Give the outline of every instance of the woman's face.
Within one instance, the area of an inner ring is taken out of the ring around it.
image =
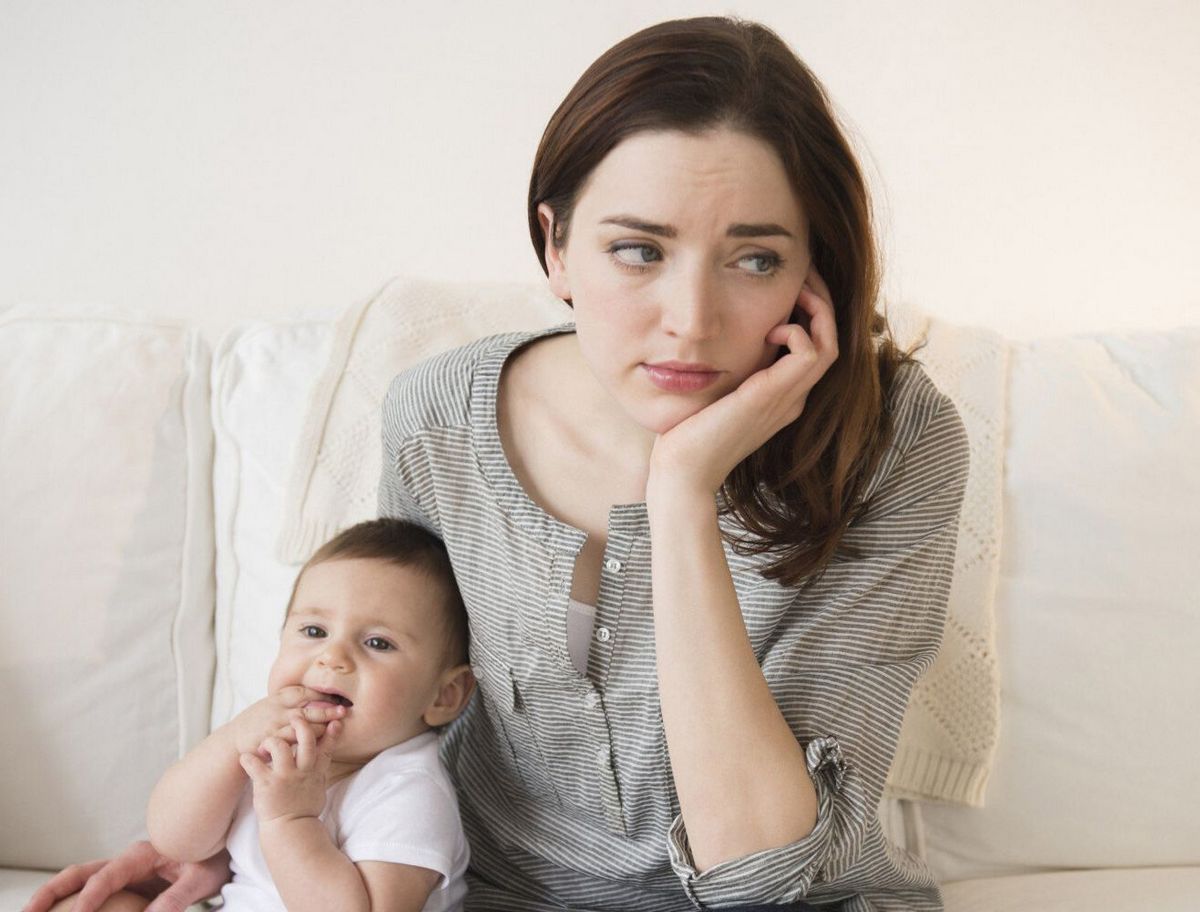
[[[791,188],[781,161],[770,145],[746,134],[723,128],[695,136],[671,130],[636,133],[616,146],[592,172],[577,199],[565,248],[546,247],[551,286],[559,297],[572,299],[579,347],[595,378],[638,425],[660,434],[737,387],[747,376],[771,363],[779,347],[764,341],[771,328],[789,321],[809,268],[807,220]],[[543,203],[538,210],[548,237],[553,212]]]

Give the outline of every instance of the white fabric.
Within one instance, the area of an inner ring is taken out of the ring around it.
[[[399,371],[441,352],[497,332],[545,328],[570,319],[569,308],[544,288],[521,284],[454,284],[396,278],[384,285],[373,297],[349,309],[339,321],[330,357],[310,402],[287,489],[280,555],[298,564],[341,528],[376,515],[381,461],[380,409],[387,386]]]
[[[211,441],[207,407],[208,354],[195,331],[155,324],[10,312],[0,319],[0,600],[4,634],[0,639],[0,688],[6,696],[2,765],[6,786],[0,792],[0,865],[50,868],[112,853],[142,833],[148,793],[165,767],[207,731],[212,659]]]
[[[886,791],[890,797],[933,797],[979,806],[982,801],[998,731],[998,691],[991,610],[998,565],[1006,346],[996,333],[928,320],[913,308],[895,314],[901,341],[910,341],[928,330],[928,345],[920,354],[932,379],[959,407],[971,441],[972,471],[964,503],[946,636],[939,659],[915,687]],[[348,524],[374,515],[379,472],[379,408],[391,378],[402,369],[436,353],[491,332],[548,326],[569,318],[570,312],[541,288],[519,285],[457,285],[397,280],[342,316],[328,366],[313,394],[286,495],[286,513],[280,544],[282,556],[299,563],[323,540]]]
[[[327,792],[326,806],[320,817],[334,844],[353,862],[378,861],[422,867],[442,875],[421,912],[458,912],[466,893],[465,876],[469,855],[453,786],[439,759],[437,734],[428,731],[380,753],[355,774],[332,785]],[[222,891],[225,912],[286,912],[260,848],[258,822],[252,806],[252,791],[247,785],[227,840],[234,878]]]
[[[930,861],[939,878],[954,880],[1052,868],[1200,864],[1200,781],[1194,773],[1200,750],[1200,665],[1195,658],[1200,635],[1200,327],[1166,333],[1091,335],[1013,345],[1004,540],[997,610],[1003,690],[1003,732],[986,809],[970,811],[930,804],[924,811]]]
[[[952,883],[942,886],[946,912],[1101,912],[1195,912],[1200,894],[1200,867],[1170,867],[1097,870],[1063,871],[974,880]]]
[[[981,808],[999,738],[1000,680],[995,645],[994,602],[998,576],[1002,528],[1003,452],[1007,416],[1006,397],[1009,350],[1005,339],[993,331],[927,318],[912,306],[888,312],[895,336],[903,347],[922,338],[925,344],[916,353],[934,384],[955,403],[968,434],[971,466],[960,517],[953,578],[943,641],[936,661],[914,686],[885,791],[889,797],[940,800]]]
[[[302,322],[289,324],[251,323],[233,330],[218,344],[213,367],[213,423],[215,430],[214,472],[217,555],[215,623],[217,658],[211,725],[216,728],[265,693],[268,672],[277,651],[279,630],[297,569],[275,557],[283,509],[284,484],[311,390],[327,360],[334,327],[333,322]]]
[[[569,598],[567,624],[568,651],[573,664],[580,674],[586,675],[592,635],[596,611],[595,606]]]

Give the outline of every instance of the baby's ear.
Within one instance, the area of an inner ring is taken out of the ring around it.
[[[433,703],[427,708],[423,716],[425,723],[432,727],[439,727],[447,724],[459,716],[466,707],[474,690],[476,681],[470,664],[461,664],[448,669],[442,673],[438,690]]]

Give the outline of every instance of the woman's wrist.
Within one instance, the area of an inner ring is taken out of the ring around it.
[[[692,522],[716,516],[716,493],[704,484],[666,472],[657,479],[652,471],[646,486],[646,500],[648,517],[652,528],[657,520],[683,521]]]

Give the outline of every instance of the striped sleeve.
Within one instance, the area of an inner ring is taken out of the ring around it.
[[[495,340],[489,337],[433,357],[400,373],[392,380],[382,407],[382,468],[378,496],[378,516],[406,519],[420,524],[442,537],[437,494],[438,477],[447,473],[447,467],[436,467],[431,460],[441,458],[437,452],[431,453],[431,443],[440,433],[452,428],[465,428],[469,422],[466,390],[479,357]]]
[[[437,533],[437,529],[415,494],[421,487],[419,478],[414,476],[414,461],[399,459],[405,447],[412,449],[415,441],[406,434],[405,414],[413,385],[410,371],[398,375],[392,382],[383,405],[382,422],[382,467],[378,495],[378,516],[401,519],[417,523]]]
[[[894,851],[879,829],[878,808],[911,691],[919,675],[931,665],[941,644],[969,458],[965,428],[952,402],[923,378],[895,396],[897,436],[868,488],[868,510],[847,532],[838,555],[823,574],[802,582],[774,641],[761,658],[762,671],[781,711],[806,752],[807,767],[818,798],[818,819],[812,832],[794,843],[696,871],[681,817],[676,817],[667,836],[671,864],[695,904],[702,908],[749,903],[849,900],[845,909],[941,909],[937,888],[927,870],[894,864]]]

